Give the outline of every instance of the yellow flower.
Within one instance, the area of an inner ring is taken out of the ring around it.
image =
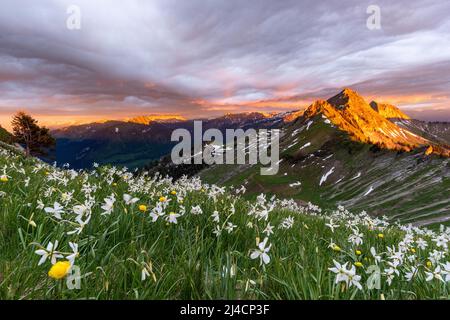
[[[357,267],[363,267],[363,264],[360,262],[358,261],[353,264]]]
[[[359,250],[357,250],[355,251],[356,255],[360,255],[363,253]]]
[[[165,202],[166,201],[166,197],[162,196],[159,198],[160,203],[161,202]]]
[[[410,250],[412,253],[416,253],[416,252],[415,248],[411,248]]]
[[[3,182],[8,182],[8,177],[5,175],[3,175],[0,177],[0,181]]]
[[[430,268],[432,267],[432,262],[431,261],[427,261],[426,264],[427,267]]]
[[[143,205],[139,205],[139,210],[142,212],[146,212],[147,210],[147,206],[142,204]]]
[[[172,195],[176,195],[178,193],[174,190],[172,191],[171,192]]]
[[[384,238],[384,234],[380,233],[376,236],[378,236],[378,238],[383,239]]]
[[[58,262],[52,266],[48,272],[48,276],[54,279],[61,279],[65,277],[68,273],[70,269],[71,266],[69,261],[60,261]]]
[[[116,186],[117,186],[117,182],[116,184],[115,182],[111,185]]]
[[[340,252],[341,250],[341,248],[339,246],[335,245],[331,248],[335,251]]]
[[[49,175],[50,174],[47,170],[45,173],[45,175]]]

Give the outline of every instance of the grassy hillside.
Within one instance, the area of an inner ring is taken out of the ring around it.
[[[0,126],[0,142],[10,143],[12,140],[12,136],[7,130]]]
[[[151,161],[156,160],[170,152],[173,145],[172,143],[158,143],[150,141],[122,141],[118,139],[113,141],[105,140],[73,140],[61,138],[57,140],[56,157],[59,164],[69,163],[75,168],[79,169],[88,168],[92,168],[93,163],[104,164],[112,164],[120,166],[126,166],[129,168],[138,168],[149,164]]]
[[[214,166],[201,173],[201,177],[207,182],[228,185],[245,185],[249,195],[255,196],[261,193],[273,194],[284,197],[290,197],[300,201],[312,201],[325,208],[331,209],[341,205],[355,211],[365,210],[376,216],[386,215],[407,222],[430,225],[450,220],[450,162],[448,158],[443,158],[435,155],[425,156],[424,151],[420,149],[413,152],[400,152],[381,149],[375,146],[351,141],[348,135],[334,127],[326,117],[319,115],[310,119],[301,117],[294,123],[284,129],[280,145],[280,170],[276,176],[260,176],[258,167],[221,165]]]
[[[449,299],[450,263],[447,256],[450,228],[434,231],[389,223],[383,218],[373,218],[364,213],[352,214],[343,208],[325,211],[311,204],[299,205],[294,201],[270,199],[262,195],[250,202],[239,195],[245,190],[227,189],[204,184],[199,179],[182,179],[173,184],[170,179],[151,178],[144,175],[136,176],[116,168],[100,167],[91,172],[79,172],[54,168],[33,159],[26,159],[10,151],[0,149],[0,271],[0,298],[5,299],[223,299]],[[69,290],[63,277],[79,267],[81,274],[80,289]],[[381,283],[376,287],[378,275]]]

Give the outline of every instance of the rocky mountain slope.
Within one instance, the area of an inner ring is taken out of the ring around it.
[[[387,119],[409,119],[411,118],[400,110],[400,109],[393,105],[384,103],[378,103],[374,101],[373,100],[370,104],[370,105],[373,109],[383,117]]]
[[[304,114],[305,118],[311,118],[318,114],[323,115],[341,130],[347,132],[354,141],[379,145],[382,148],[395,150],[410,151],[417,147],[429,144],[427,140],[395,125],[369,106],[358,94],[350,89],[345,89],[344,91],[326,101],[317,101],[306,110]]]
[[[393,118],[388,120],[393,122],[400,127],[404,128],[431,141],[442,144],[450,145],[450,124],[446,122],[428,122],[412,119],[403,119]]]

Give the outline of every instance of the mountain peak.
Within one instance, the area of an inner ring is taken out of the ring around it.
[[[343,90],[338,94],[334,96],[327,100],[330,104],[340,109],[347,107],[351,105],[367,106],[367,104],[362,96],[361,96],[355,91],[349,88],[346,88]]]
[[[400,109],[393,105],[385,103],[378,103],[374,101],[373,100],[370,104],[371,107],[382,116],[385,118],[390,119],[396,118],[397,119],[410,119],[410,117],[403,113]]]
[[[348,96],[355,95],[359,95],[356,91],[348,87],[347,87],[343,89],[340,94],[346,95]]]
[[[408,151],[427,144],[427,140],[399,127],[388,120],[376,111],[354,90],[347,88],[338,94],[327,100],[319,100],[313,103],[305,112],[305,117],[313,117],[320,113],[327,118],[338,128],[343,131],[347,132],[352,139],[358,141],[365,143],[376,144],[388,149]]]

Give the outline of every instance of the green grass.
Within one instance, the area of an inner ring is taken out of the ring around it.
[[[438,232],[422,235],[422,229],[408,229],[414,240],[405,246],[404,261],[397,267],[399,274],[389,286],[383,274],[380,289],[369,290],[366,285],[369,275],[365,273],[375,261],[369,250],[373,246],[383,257],[379,264],[383,272],[392,256],[387,251],[388,246],[398,249],[406,234],[395,225],[384,226],[385,222],[362,215],[353,215],[342,209],[322,213],[318,208],[301,206],[276,200],[249,200],[240,196],[231,188],[221,191],[213,186],[201,184],[199,180],[182,179],[175,183],[167,179],[159,179],[143,176],[134,176],[120,169],[101,167],[91,172],[73,172],[50,167],[33,159],[25,159],[16,153],[0,149],[0,175],[8,176],[0,185],[0,299],[383,299],[447,299],[449,295],[449,284],[438,280],[426,281],[426,274],[448,258],[427,266],[429,255],[433,250],[443,251],[431,239],[438,237]],[[52,265],[49,260],[38,267],[39,257],[34,251],[56,240],[60,242],[57,249],[66,257],[71,251],[69,242],[77,243],[80,250],[74,264],[80,268],[82,277],[80,290],[68,290],[65,280],[54,280],[46,274]],[[360,261],[363,265],[355,270],[361,277],[362,290],[335,283],[335,274],[328,270],[333,266],[333,260],[350,265]],[[270,263],[261,265],[259,259],[251,259],[250,255],[257,247],[257,241],[265,238],[264,230],[269,222],[275,228],[268,238]],[[87,202],[92,204],[91,219],[80,234],[67,234],[77,226],[73,207]],[[164,215],[153,223],[150,213],[159,203],[161,195],[171,200],[165,204]],[[47,207],[52,207],[55,201],[65,207],[60,220],[39,206],[39,200]],[[111,215],[102,215],[104,199],[113,194],[116,199]],[[355,245],[347,240],[356,227],[363,236],[363,244]],[[419,268],[419,274],[410,282],[403,276],[413,265]],[[180,216],[176,225],[165,220],[170,212],[182,214],[184,206],[186,213]],[[127,205],[122,198],[125,193],[140,199],[135,204]],[[419,249],[414,241],[419,238],[425,239],[429,246],[425,249]],[[281,228],[287,217],[294,217],[294,222],[290,228]],[[333,233],[326,225],[331,219],[339,226]],[[191,208],[198,205],[204,213],[197,215],[191,213]],[[332,240],[343,250],[337,252],[329,247]],[[270,211],[267,221],[259,215],[265,209]],[[144,267],[150,275],[142,282],[141,275]],[[236,226],[229,234],[225,228],[229,222]],[[216,209],[221,221],[215,222],[212,215]],[[287,178],[278,178],[271,183],[283,184]],[[218,227],[223,231],[218,238],[213,232]],[[139,211],[139,205],[147,205],[147,212]],[[406,259],[411,255],[416,257],[412,263]],[[379,232],[385,234],[383,239],[378,237]]]

